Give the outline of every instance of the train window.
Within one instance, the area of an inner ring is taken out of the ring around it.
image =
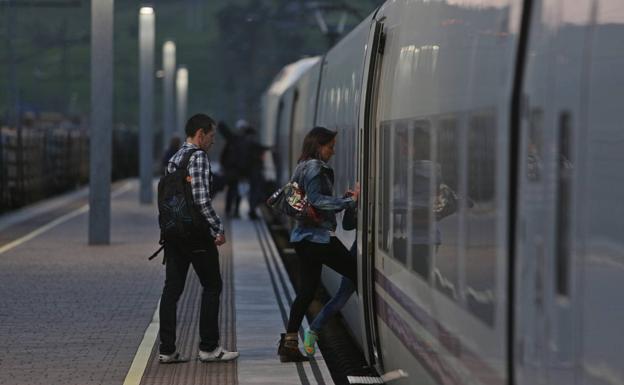
[[[558,139],[559,153],[557,161],[558,163],[558,174],[557,189],[559,197],[557,204],[557,209],[556,214],[557,218],[556,247],[555,257],[556,261],[556,286],[558,295],[568,296],[570,292],[569,272],[570,268],[571,240],[571,223],[572,219],[571,212],[573,210],[571,206],[572,198],[572,174],[573,170],[572,159],[572,120],[570,111],[562,111],[559,116]]]
[[[390,254],[390,214],[389,210],[390,206],[391,180],[390,176],[393,169],[394,158],[390,157],[391,151],[392,127],[390,122],[382,122],[380,128],[380,145],[379,164],[378,168],[379,182],[378,213],[379,223],[377,227],[379,231],[377,235],[378,243],[378,248]]]
[[[411,152],[408,162],[410,168],[409,172],[411,179],[409,196],[410,222],[411,220],[410,240],[411,270],[428,280],[430,272],[432,250],[439,245],[439,232],[436,227],[432,225],[432,186],[438,178],[439,167],[433,162],[431,151],[431,133],[429,121],[419,120],[412,123],[410,140],[402,140],[404,146],[409,142]],[[404,159],[404,155],[396,154]]]
[[[342,180],[343,176],[341,175],[344,171],[344,163],[342,158],[344,157],[344,142],[345,140],[343,131],[339,131],[336,137],[335,156],[331,159],[330,164],[334,170],[334,194],[339,194],[342,190]]]
[[[465,252],[466,302],[469,310],[480,319],[490,325],[494,323],[495,288],[497,247],[496,242],[496,212],[495,185],[496,147],[496,118],[495,111],[474,115],[470,118],[468,134],[468,196],[475,205],[467,210],[465,218],[466,224],[466,248]]]
[[[526,167],[527,179],[532,182],[536,182],[540,180],[541,176],[543,153],[543,141],[542,137],[543,131],[543,110],[540,108],[533,108],[530,113],[529,120],[528,143],[527,152]]]
[[[394,122],[394,130],[392,152],[389,154],[393,161],[394,166],[392,170],[392,209],[391,213],[392,219],[392,256],[403,264],[407,264],[407,242],[408,226],[407,222],[408,208],[407,204],[408,198],[408,194],[407,190],[408,184],[409,145],[408,136],[408,127],[404,121]]]
[[[338,135],[335,162],[336,165],[335,169],[336,173],[335,178],[335,192],[337,195],[341,195],[345,193],[347,189],[353,189],[354,185],[354,176],[355,174],[353,158],[354,152],[353,145],[357,139],[353,137],[354,131],[351,127],[344,126],[338,129]]]
[[[344,147],[346,148],[345,155],[345,168],[346,166],[345,174],[346,178],[344,178],[345,184],[342,193],[347,189],[353,189],[356,177],[356,165],[354,157],[355,155],[355,146],[357,143],[357,139],[356,132],[353,126],[349,126],[344,128],[344,136],[343,140],[345,144],[349,143]]]
[[[439,290],[454,300],[458,300],[458,275],[459,217],[456,212],[436,222],[440,235],[440,243],[436,250],[432,275],[433,284]],[[439,183],[447,186],[454,192],[459,192],[459,153],[457,120],[452,117],[439,118],[436,127],[436,159],[440,167],[440,178]]]

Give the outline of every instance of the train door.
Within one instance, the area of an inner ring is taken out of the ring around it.
[[[582,26],[589,14],[591,0],[583,0],[571,5],[562,0],[541,0],[533,3],[521,103],[519,164],[516,290],[516,368],[517,384],[575,384],[577,380],[575,369],[580,346],[578,317],[579,295],[577,276],[578,258],[583,247],[579,234],[578,205],[580,135],[583,124],[583,82],[589,29]],[[587,11],[584,17],[579,15],[582,8]],[[575,8],[574,16],[570,12],[570,8]]]
[[[361,165],[359,179],[361,181],[362,193],[359,210],[363,214],[358,217],[358,255],[362,256],[359,268],[359,292],[362,298],[363,321],[363,334],[367,348],[365,352],[369,363],[375,366],[378,371],[382,373],[383,367],[380,351],[375,306],[375,268],[374,253],[375,235],[373,231],[374,227],[374,220],[375,178],[377,174],[375,167],[375,114],[378,86],[379,73],[381,65],[381,52],[383,48],[383,23],[374,19],[367,45],[363,79],[364,80],[363,89],[365,93],[361,100],[359,122],[359,148],[364,149],[360,154],[359,165]]]
[[[582,146],[582,154],[579,158],[579,182],[575,186],[583,190],[579,192],[579,223],[584,224],[578,236],[585,242],[579,261],[582,280],[582,293],[578,297],[578,306],[582,328],[577,334],[582,341],[579,356],[577,384],[589,385],[598,384],[624,384],[624,359],[621,352],[624,341],[624,334],[621,330],[624,323],[624,301],[621,296],[624,291],[624,206],[621,201],[624,196],[624,181],[622,169],[624,162],[624,138],[622,126],[624,110],[624,3],[605,0],[594,0],[585,9],[587,24],[582,26],[587,38],[582,96],[584,111],[579,142]]]

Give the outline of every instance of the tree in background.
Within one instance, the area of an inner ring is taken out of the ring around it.
[[[177,47],[177,63],[187,65],[190,74],[189,95],[189,111],[204,111],[231,122],[242,116],[258,122],[260,95],[283,66],[303,57],[321,54],[327,50],[328,42],[337,38],[336,31],[321,31],[317,16],[321,12],[329,25],[344,25],[345,34],[384,1],[378,0],[349,0],[324,2],[301,0],[153,0],[156,11],[156,67],[161,64],[160,48],[166,39],[175,39]],[[72,116],[85,117],[89,115],[90,57],[90,0],[65,0],[50,2],[35,0],[24,2],[8,0],[0,3],[0,41],[0,119],[5,122],[16,113],[51,111]],[[115,1],[115,50],[114,121],[127,126],[136,126],[138,119],[138,45],[137,38],[139,1]],[[161,84],[157,80],[155,102],[160,101]],[[160,125],[160,117],[156,116],[155,122]]]

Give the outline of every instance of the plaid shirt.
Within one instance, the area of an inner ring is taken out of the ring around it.
[[[210,179],[211,177],[210,164],[207,154],[203,151],[196,151],[190,158],[188,166],[189,175],[192,179],[191,183],[193,199],[195,204],[210,226],[210,231],[213,238],[224,234],[224,230],[222,222],[220,218],[213,209],[210,194]],[[184,155],[191,149],[199,149],[199,147],[191,143],[185,142],[181,149],[172,156],[167,166],[167,173],[171,173],[175,171],[175,166],[180,164]]]

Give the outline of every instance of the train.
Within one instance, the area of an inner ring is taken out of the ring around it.
[[[0,214],[14,210],[52,196],[87,185],[89,177],[89,141],[88,128],[78,120],[72,121],[50,114],[54,119],[26,119],[20,128],[6,126],[0,128]],[[125,126],[118,126],[112,132],[112,179],[116,180],[137,175],[138,163],[137,151],[138,137],[136,130]]]
[[[305,133],[315,125],[337,130],[336,156],[330,161],[336,175],[336,195],[360,182],[362,188],[357,231],[337,230],[336,234],[347,247],[357,241],[358,290],[341,313],[371,366],[381,373],[402,369],[409,375],[392,383],[422,385],[432,384],[527,385],[543,384],[624,385],[624,361],[618,351],[624,344],[624,303],[618,295],[624,292],[624,176],[619,167],[624,164],[624,4],[617,0],[388,0],[322,56],[302,59],[283,68],[263,95],[260,140],[275,151],[265,162],[265,174],[279,185],[286,184],[295,166]],[[330,294],[336,290],[341,277],[325,268],[322,279]]]

